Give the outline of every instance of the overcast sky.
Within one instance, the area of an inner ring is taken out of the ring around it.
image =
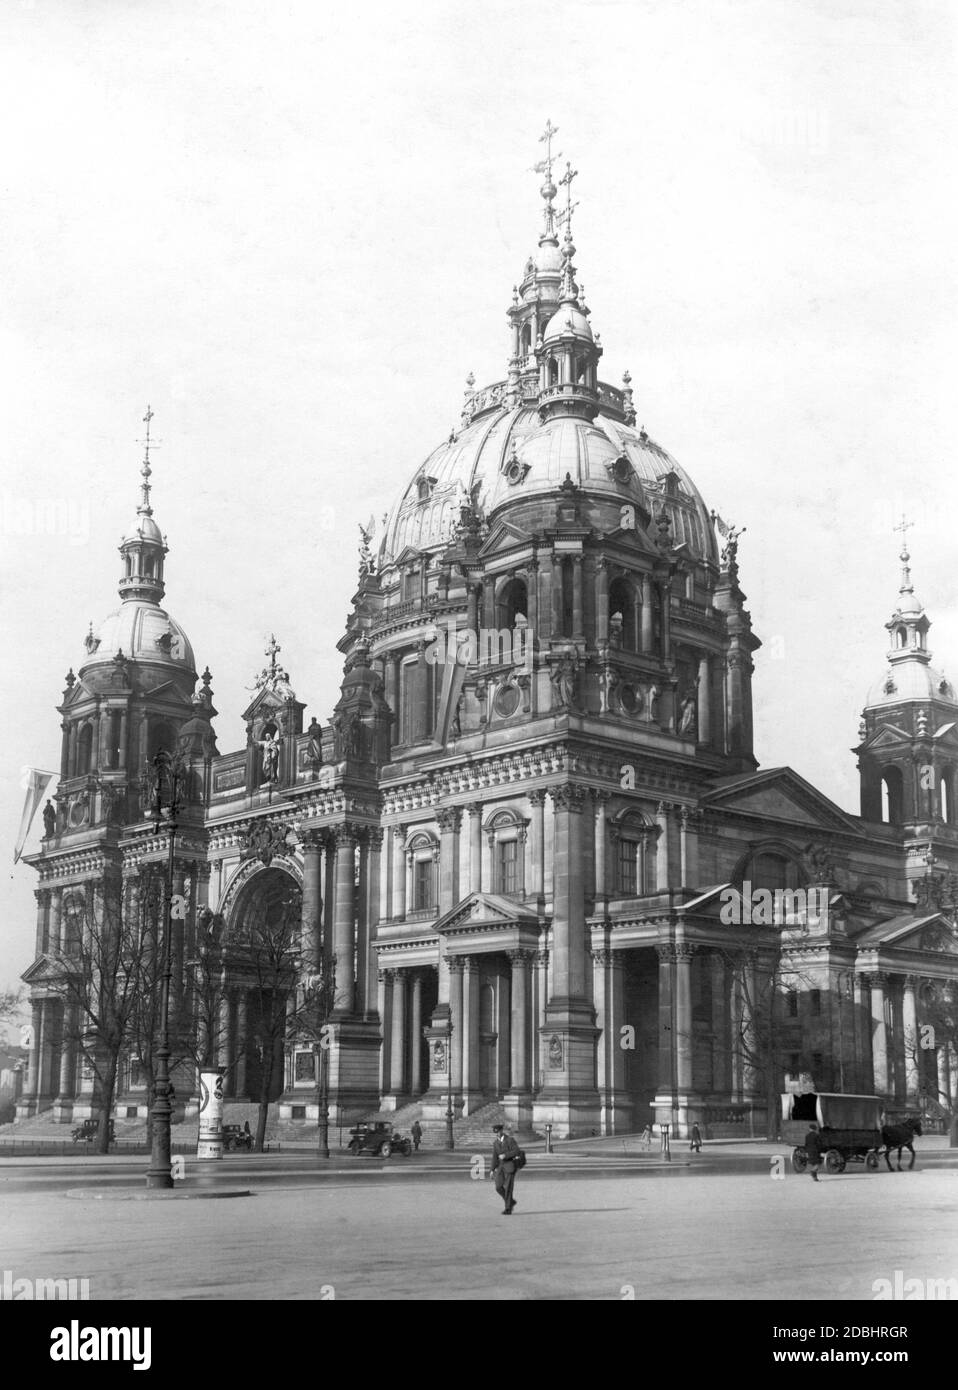
[[[558,147],[577,169],[576,260],[605,352],[600,375],[614,384],[630,369],[640,423],[689,470],[708,504],[747,530],[740,548],[741,577],[757,633],[756,752],[763,767],[789,763],[847,810],[858,811],[855,735],[867,688],[883,674],[887,622],[898,595],[896,518],[908,511],[916,590],[929,611],[935,664],[958,677],[958,583],[955,554],[955,288],[956,8],[947,0],[690,0],[544,0],[328,5],[239,0],[230,3],[10,0],[0,15],[0,255],[2,274],[0,426],[4,747],[0,828],[8,859],[0,890],[0,986],[12,984],[33,957],[35,873],[12,862],[25,766],[58,769],[63,675],[83,662],[83,634],[117,604],[118,540],[135,512],[144,408],[153,405],[155,515],[169,538],[166,603],[213,674],[220,751],[242,744],[241,713],[273,630],[298,695],[325,724],[339,691],[341,634],[357,574],[358,523],[385,511],[421,461],[457,422],[468,371],[482,384],[505,376],[508,303],[542,221],[533,164],[547,117],[559,128]]]

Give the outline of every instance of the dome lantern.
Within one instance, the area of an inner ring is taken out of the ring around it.
[[[141,486],[141,498],[131,530],[122,540],[119,549],[124,562],[124,569],[119,582],[119,593],[122,601],[141,600],[159,604],[165,592],[163,576],[164,558],[168,550],[163,535],[154,519],[150,498],[152,470],[150,464],[150,426],[153,414],[149,405],[144,420],[147,427],[144,458],[140,471],[143,479]]]

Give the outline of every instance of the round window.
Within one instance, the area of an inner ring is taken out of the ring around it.
[[[515,686],[510,684],[500,688],[495,697],[495,709],[497,714],[503,718],[511,717],[518,708],[520,700],[519,690]]]

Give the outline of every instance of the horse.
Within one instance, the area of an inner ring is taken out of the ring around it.
[[[901,1171],[901,1156],[903,1148],[907,1148],[911,1156],[909,1166],[909,1172],[915,1165],[915,1154],[912,1137],[923,1134],[921,1120],[916,1118],[908,1118],[899,1124],[882,1126],[881,1131],[882,1143],[885,1147],[884,1155],[889,1172],[894,1171],[890,1161],[890,1150],[897,1148],[898,1158],[898,1171]]]

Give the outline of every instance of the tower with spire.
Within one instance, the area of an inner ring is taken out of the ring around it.
[[[899,601],[885,627],[889,635],[885,672],[869,692],[861,720],[858,753],[861,788],[861,812],[864,819],[902,826],[923,837],[934,836],[939,827],[955,826],[955,770],[958,765],[958,703],[954,687],[942,672],[934,668],[926,639],[931,623],[916,594],[912,579],[907,534],[911,524],[903,518],[895,530],[901,532]]]

